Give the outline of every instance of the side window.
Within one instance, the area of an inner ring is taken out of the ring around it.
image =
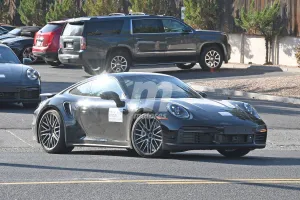
[[[134,20],[132,21],[133,29],[133,33],[163,33],[164,31],[164,29],[162,21],[159,19],[144,19],[140,20]]]
[[[110,21],[105,21],[91,22],[87,24],[86,32],[88,36],[92,36],[97,35],[101,36],[102,35],[119,35],[121,32],[123,27],[124,21],[122,20],[108,20]]]
[[[91,82],[87,82],[89,83],[85,83],[81,85],[76,88],[71,90],[70,93],[75,95],[84,96],[90,96],[91,86]]]
[[[179,32],[183,32],[184,29],[188,28],[188,27],[175,20],[171,19],[166,19],[162,20],[164,28],[164,31],[167,32],[171,32],[175,33]]]
[[[103,80],[103,78],[95,80],[91,82],[91,87],[90,96],[96,97],[100,97],[100,96],[103,92],[112,91],[116,92],[120,97],[121,99],[123,96],[123,91],[120,86],[118,82],[114,78],[106,77]]]

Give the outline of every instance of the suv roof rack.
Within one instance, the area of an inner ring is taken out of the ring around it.
[[[132,12],[127,15],[147,15],[145,13],[141,12]]]
[[[125,14],[123,13],[110,13],[109,16],[125,16]]]

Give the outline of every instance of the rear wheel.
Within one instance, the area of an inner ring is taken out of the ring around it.
[[[187,63],[183,64],[176,64],[176,65],[178,68],[186,70],[191,69],[197,64],[195,63]]]
[[[59,114],[56,110],[50,110],[45,113],[44,113],[39,122],[38,133],[39,140],[44,150],[48,153],[68,153],[72,151],[74,147],[68,147],[66,146],[65,137],[64,125],[62,120]]]
[[[106,70],[109,73],[116,73],[127,72],[129,71],[132,64],[132,60],[130,55],[127,51],[117,50],[118,51],[114,51],[108,56]]]
[[[222,52],[219,47],[215,46],[209,46],[211,47],[207,47],[201,52],[200,59],[200,65],[202,69],[206,71],[218,69],[222,66],[224,59],[223,53]]]
[[[45,61],[48,65],[52,66],[56,67],[54,66],[58,66],[62,63],[59,61]]]
[[[32,46],[26,46],[23,50],[21,55],[21,59],[26,58],[32,59],[30,60],[32,61],[31,64],[32,64],[36,63],[38,59],[32,52]]]
[[[219,153],[226,157],[235,158],[242,157],[248,154],[251,151],[248,149],[226,149],[224,150],[218,150]]]
[[[162,128],[159,121],[156,119],[154,115],[148,114],[142,114],[142,115],[138,117],[133,126],[131,134],[131,140],[134,150],[141,156],[150,158],[163,156],[169,153],[163,150],[163,135]]]

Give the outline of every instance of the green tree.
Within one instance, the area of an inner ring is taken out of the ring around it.
[[[122,5],[120,0],[86,0],[84,5],[83,8],[84,12],[89,16],[96,16],[107,15],[111,13],[120,12],[120,9]]]
[[[237,25],[241,27],[250,34],[256,33],[258,32],[264,36],[266,49],[265,64],[271,64],[270,58],[271,58],[270,54],[274,39],[280,34],[283,27],[282,24],[282,20],[280,16],[280,1],[278,0],[272,3],[267,5],[264,9],[260,10],[255,10],[255,4],[254,0],[253,0],[251,4],[250,8],[247,12],[244,7],[241,11],[240,17],[235,20]]]
[[[217,29],[217,24],[219,17],[219,9],[218,0],[184,0],[184,5],[186,8],[184,15],[185,13],[185,21],[193,27],[195,28],[208,29],[213,30]]]
[[[26,24],[27,25],[35,25],[42,26],[45,24],[46,20],[46,13],[48,12],[50,5],[54,0],[21,0],[20,3],[20,4],[17,10],[19,12],[22,23]]]
[[[74,5],[74,0],[63,0],[60,2],[57,1],[49,6],[51,7],[46,15],[46,21],[52,21],[78,17],[81,15],[81,10],[75,6]]]

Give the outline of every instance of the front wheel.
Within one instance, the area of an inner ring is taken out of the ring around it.
[[[50,110],[45,113],[44,113],[39,122],[38,130],[38,134],[39,140],[44,150],[48,153],[58,153],[56,154],[64,153],[68,153],[72,151],[74,147],[67,147],[66,145],[65,138],[65,134],[63,121],[59,113],[55,110]]]
[[[224,60],[224,57],[222,52],[219,47],[213,46],[209,47],[207,47],[201,52],[200,57],[200,65],[203,70],[207,71],[219,69],[222,65]]]
[[[142,114],[142,115],[138,117],[133,126],[131,134],[131,139],[132,145],[134,149],[140,156],[149,158],[158,157],[165,155],[167,152],[163,150],[163,133],[162,128],[159,121],[158,121],[154,115],[148,114]]]
[[[197,63],[186,63],[184,64],[176,64],[177,67],[184,70],[192,69],[196,64]]]
[[[218,150],[219,153],[226,157],[233,158],[235,158],[242,157],[246,155],[251,151],[248,149],[229,149],[225,150]]]

